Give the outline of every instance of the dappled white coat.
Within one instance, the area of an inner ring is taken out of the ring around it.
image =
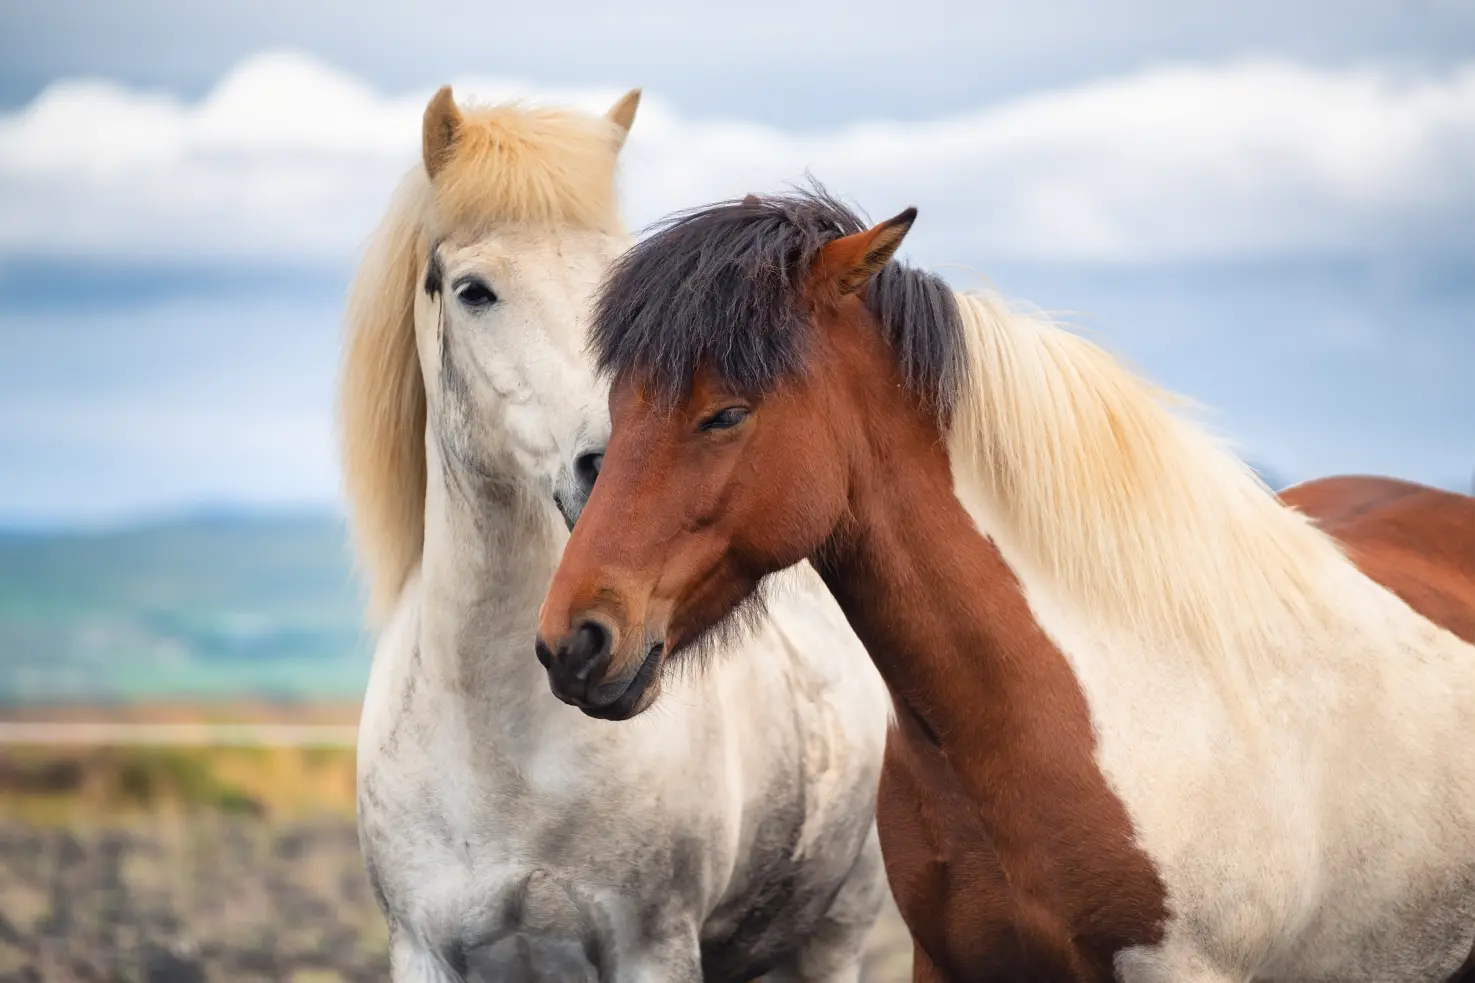
[[[570,967],[582,965],[581,946],[592,944],[615,980],[700,980],[698,939],[725,937],[752,914],[754,878],[792,879],[793,899],[831,923],[818,940],[833,951],[809,953],[811,973],[792,965],[793,979],[854,979],[863,941],[884,895],[872,818],[887,701],[837,607],[812,572],[772,602],[772,617],[744,644],[668,685],[658,709],[619,724],[591,719],[554,699],[531,648],[538,607],[562,539],[554,514],[501,562],[476,565],[474,579],[438,558],[412,579],[380,642],[366,698],[360,740],[361,814],[366,855],[394,922],[395,980],[451,978],[456,953],[481,948],[489,967],[500,957],[485,946],[516,935],[568,954]],[[803,924],[779,923],[759,934],[780,946],[795,946]],[[478,598],[475,581],[500,587],[493,606]],[[462,586],[438,589],[444,574]],[[828,894],[841,891],[827,914]]]

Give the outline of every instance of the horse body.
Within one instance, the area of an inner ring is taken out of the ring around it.
[[[1340,631],[1306,631],[1303,646],[1287,625],[1284,671],[1256,673],[1253,703],[1199,672],[1170,670],[1181,655],[1129,639],[1113,640],[1027,573],[1021,579],[1034,617],[1069,661],[1086,698],[1097,737],[1096,762],[1129,813],[1138,843],[1166,886],[1169,917],[1163,941],[1124,950],[1116,963],[1123,978],[1148,980],[1429,981],[1448,979],[1475,944],[1475,770],[1462,745],[1475,722],[1471,647],[1414,614],[1383,587],[1329,564],[1326,583],[1355,604]]]
[[[810,557],[890,686],[899,722],[889,744],[878,815],[889,877],[915,943],[917,980],[1442,981],[1466,971],[1475,936],[1475,762],[1463,749],[1475,720],[1475,648],[1454,630],[1472,615],[1475,502],[1439,495],[1342,486],[1296,490],[1346,545],[1273,496],[1246,467],[1093,345],[987,295],[957,295],[935,278],[888,262],[915,213],[866,229],[831,198],[804,195],[726,204],[678,219],[619,260],[599,302],[592,337],[612,380],[613,428],[600,483],[566,550],[540,617],[540,645],[556,659],[630,689],[740,603],[766,573]],[[627,717],[651,704],[638,698],[617,708]]]
[[[1475,648],[1449,629],[1475,611],[1455,598],[1474,596],[1475,503],[1461,495],[1331,479],[1287,494],[1327,514],[1327,532],[1279,504],[1240,464],[1195,427],[1166,413],[1148,389],[1087,343],[988,296],[959,297],[974,382],[953,437],[952,459],[974,513],[1020,580],[1034,618],[1069,661],[1091,709],[1099,766],[1130,813],[1138,842],[1164,880],[1171,914],[1163,941],[1124,952],[1118,966],[1127,977],[1305,980],[1444,980],[1461,967],[1475,945],[1475,761],[1460,749],[1475,723]],[[1073,476],[1092,532],[1047,512]],[[1053,416],[1062,467],[1023,446]],[[1051,371],[1074,378],[1072,396],[1050,395]],[[1048,381],[998,369],[1032,362]],[[1137,445],[1112,447],[1111,431],[1136,434]],[[1421,614],[1398,592],[1428,602]],[[1392,532],[1399,500],[1405,528]]]
[[[604,392],[582,352],[583,303],[623,242],[612,203],[615,159],[635,108],[628,98],[603,119],[568,112],[497,107],[463,115],[444,89],[426,109],[424,166],[409,175],[360,270],[351,301],[342,391],[345,473],[360,552],[368,560],[382,626],[362,713],[359,742],[359,827],[366,865],[389,927],[393,977],[399,981],[517,980],[738,981],[769,972],[776,979],[854,983],[863,942],[886,896],[873,817],[887,706],[884,687],[813,572],[800,572],[741,647],[751,658],[721,652],[709,673],[671,682],[663,712],[626,729],[591,720],[554,700],[530,646],[540,601],[594,476],[609,417]]]
[[[1475,643],[1475,498],[1393,479],[1349,476],[1313,480],[1282,491],[1281,500],[1312,518],[1318,526],[1345,546],[1354,562],[1369,577],[1395,593],[1415,611],[1468,642]]]

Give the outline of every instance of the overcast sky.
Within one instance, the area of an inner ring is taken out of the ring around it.
[[[1278,55],[1318,69],[1374,63],[1432,70],[1462,63],[1475,51],[1475,5],[1466,0],[1243,0],[1213,3],[1194,0],[1033,0],[1009,3],[998,0],[848,0],[844,3],[753,0],[729,4],[627,0],[497,3],[456,0],[83,0],[0,0],[5,26],[0,95],[9,105],[23,104],[58,76],[98,76],[198,97],[208,91],[229,67],[262,50],[284,47],[311,52],[390,92],[432,87],[450,76],[495,76],[537,85],[644,85],[661,92],[685,112],[808,127],[874,117],[924,119],[964,111],[1004,97],[1106,77],[1166,62],[1215,62],[1247,56]]]
[[[637,227],[673,209],[794,181],[807,170],[878,218],[915,203],[922,211],[907,251],[967,286],[973,269],[1010,295],[1062,312],[1165,384],[1208,405],[1212,423],[1253,459],[1288,481],[1334,471],[1375,471],[1468,488],[1475,452],[1475,4],[1450,0],[1394,3],[1116,3],[1105,22],[1097,4],[745,4],[718,13],[707,4],[531,5],[339,3],[6,3],[0,21],[0,524],[108,519],[206,503],[272,505],[332,502],[336,490],[328,412],[342,292],[358,247],[417,148],[419,113],[436,84],[453,80],[460,96],[528,95],[600,108],[635,83],[648,91],[625,157],[626,216]]]

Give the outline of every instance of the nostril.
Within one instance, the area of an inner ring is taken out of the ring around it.
[[[608,661],[610,646],[610,634],[602,625],[592,621],[587,621],[581,624],[570,641],[567,651],[568,658],[574,678],[582,682],[587,681],[591,675],[602,671]]]
[[[540,635],[535,639],[535,648],[536,656],[539,662],[545,670],[551,666],[553,661],[553,654],[550,648],[544,641]]]
[[[586,493],[592,489],[599,475],[602,465],[604,454],[600,452],[581,454],[575,460],[575,475]]]

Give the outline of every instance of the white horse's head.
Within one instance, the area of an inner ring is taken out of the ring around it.
[[[572,111],[506,105],[462,111],[445,87],[431,100],[424,115],[423,164],[406,177],[359,270],[350,298],[347,341],[340,393],[345,482],[359,550],[372,578],[374,609],[385,612],[421,555],[428,467],[466,494],[528,498],[560,508],[570,526],[592,486],[609,428],[606,392],[583,349],[586,313],[601,276],[625,244],[615,201],[615,166],[639,99],[632,91],[602,117]]]

